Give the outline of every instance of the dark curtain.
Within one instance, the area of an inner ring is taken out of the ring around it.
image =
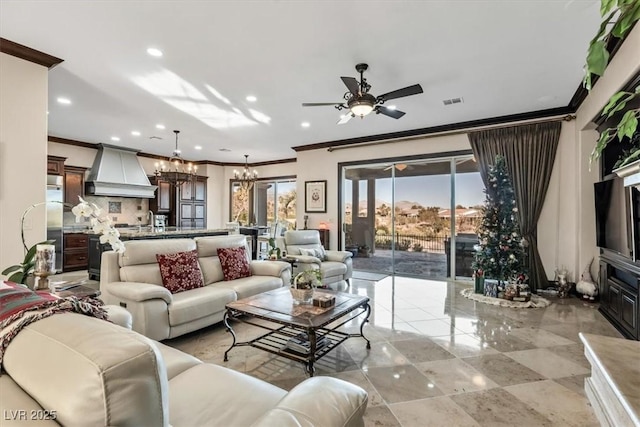
[[[520,231],[527,244],[527,262],[531,289],[535,290],[546,287],[548,282],[538,250],[537,241],[537,224],[544,202],[555,159],[561,128],[561,122],[543,123],[480,131],[469,133],[469,140],[480,170],[481,176],[486,186],[489,167],[495,162],[496,155],[500,154],[505,158],[508,170],[513,184],[517,206]]]

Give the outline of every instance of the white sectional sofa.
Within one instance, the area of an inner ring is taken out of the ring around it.
[[[291,267],[288,263],[277,261],[251,261],[245,235],[239,235],[202,237],[193,239],[139,240],[125,242],[125,253],[103,252],[100,281],[101,298],[107,304],[119,305],[126,308],[133,317],[133,330],[155,340],[173,338],[221,321],[223,317],[226,303],[291,284]],[[164,288],[156,254],[169,254],[193,250],[197,248],[198,260],[204,281],[204,287],[173,294]],[[217,254],[217,248],[235,248],[245,246],[252,276],[228,281],[224,280],[221,264]]]
[[[57,314],[25,326],[8,345],[4,354],[3,372],[0,376],[0,411],[3,417],[0,423],[3,427],[46,426],[70,426],[193,427],[222,426],[226,427],[311,426],[354,427],[363,425],[363,416],[367,403],[367,393],[358,386],[331,377],[315,377],[306,380],[288,392],[261,380],[217,365],[204,363],[191,356],[147,338],[137,333],[103,320],[74,313]]]

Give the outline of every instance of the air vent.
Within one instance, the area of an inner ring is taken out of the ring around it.
[[[450,105],[456,104],[463,103],[463,98],[459,97],[457,98],[455,98],[443,100],[443,103],[445,106]]]
[[[219,151],[224,152],[231,152],[231,150],[227,148],[222,148],[220,149],[219,150]]]
[[[156,139],[161,140],[164,138],[157,136],[150,136],[149,139]]]

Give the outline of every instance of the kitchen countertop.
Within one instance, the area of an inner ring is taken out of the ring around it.
[[[174,227],[164,227],[163,231],[150,230],[148,227],[143,227],[139,230],[136,226],[131,228],[118,228],[121,237],[147,237],[163,235],[190,234],[197,234],[218,233],[223,232],[227,233],[228,229],[198,229]],[[74,231],[77,232],[87,234],[97,234],[90,230],[86,230],[82,231]]]

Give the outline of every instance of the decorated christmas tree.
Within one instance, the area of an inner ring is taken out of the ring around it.
[[[473,267],[479,275],[483,275],[486,279],[496,279],[501,282],[505,282],[519,275],[524,273],[525,252],[523,246],[518,224],[517,210],[513,187],[507,171],[505,159],[498,154],[495,161],[495,165],[490,168],[488,175],[488,185],[485,189],[486,198],[483,210],[483,218],[479,228],[479,243]]]

